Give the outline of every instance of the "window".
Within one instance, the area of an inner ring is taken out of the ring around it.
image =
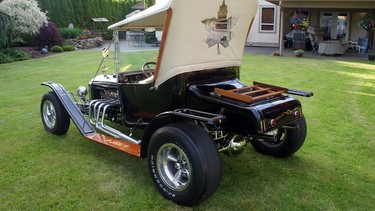
[[[260,10],[261,11],[260,18],[260,32],[275,32],[276,30],[276,8],[275,6],[262,6]]]
[[[320,26],[323,28],[324,32],[324,38],[327,39],[339,39],[348,40],[349,32],[350,27],[349,26],[350,14],[347,12],[322,12],[320,15]]]

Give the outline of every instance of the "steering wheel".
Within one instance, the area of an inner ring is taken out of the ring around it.
[[[152,70],[151,67],[151,65],[155,65],[156,67],[156,62],[147,62],[143,64],[142,68],[142,72],[146,77],[150,77],[154,75],[153,74],[151,70]]]

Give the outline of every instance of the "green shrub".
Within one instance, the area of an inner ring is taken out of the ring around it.
[[[78,28],[72,28],[74,29],[68,28],[59,28],[58,30],[60,34],[63,37],[61,38],[68,39],[74,39],[78,38],[81,33],[82,33],[82,29]]]
[[[54,46],[50,49],[52,53],[53,52],[63,52],[63,48],[60,46],[56,45]]]
[[[8,55],[1,52],[0,53],[0,64],[9,63],[14,61],[14,59]]]
[[[31,59],[30,54],[29,54],[24,51],[19,50],[15,49],[8,49],[10,48],[3,50],[1,52],[8,55],[14,59],[16,61],[22,61],[26,60]]]
[[[31,59],[31,58],[30,54],[20,50],[15,50],[14,57],[16,61],[22,61]]]
[[[63,47],[63,51],[75,51],[76,47],[75,49],[75,46],[69,45],[64,45]]]
[[[15,49],[3,49],[5,50],[1,50],[0,52],[2,55],[1,61],[0,63],[7,63],[15,61],[22,61],[26,60],[31,59],[30,55],[27,53],[23,51]]]
[[[107,30],[104,32],[103,32],[102,36],[103,40],[112,40],[113,36],[113,31]]]
[[[304,50],[302,49],[297,49],[299,50],[295,50],[294,53],[296,57],[302,57],[304,53]]]

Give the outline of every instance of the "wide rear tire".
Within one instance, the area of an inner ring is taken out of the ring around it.
[[[152,178],[159,192],[166,198],[171,200],[180,205],[191,206],[197,203],[213,194],[219,186],[221,178],[221,162],[219,154],[213,141],[206,131],[197,125],[184,122],[179,122],[170,124],[159,129],[152,135],[148,148],[148,164]]]
[[[53,134],[57,135],[61,135],[65,134],[68,130],[70,125],[70,117],[68,113],[54,92],[47,92],[42,98],[41,105],[40,110],[41,108],[41,116],[44,127],[47,131]]]
[[[290,156],[299,150],[302,146],[304,142],[306,137],[307,129],[305,118],[304,117],[289,125],[292,129],[278,128],[277,141],[252,141],[251,143],[255,150],[262,153],[267,155],[271,155],[277,157],[286,157]]]

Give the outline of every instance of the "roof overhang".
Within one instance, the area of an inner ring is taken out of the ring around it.
[[[320,0],[266,0],[266,1],[277,5],[286,8],[308,8],[312,9],[317,8],[329,8],[350,9],[375,9],[375,1],[373,0],[328,0],[324,1]]]
[[[113,30],[130,30],[143,29],[149,27],[159,28],[163,28],[166,16],[166,12],[171,6],[172,0],[164,0],[159,3],[152,6],[145,10],[134,15],[129,18],[127,18],[108,27],[108,29]]]

